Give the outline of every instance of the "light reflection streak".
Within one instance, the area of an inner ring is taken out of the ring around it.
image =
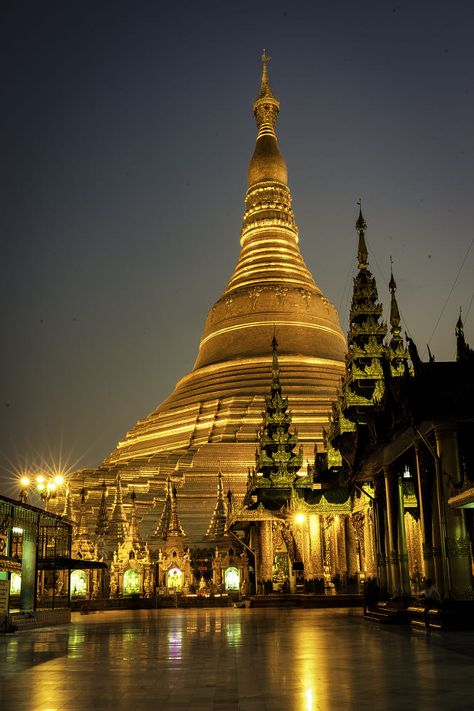
[[[176,661],[182,659],[182,629],[175,629],[169,631],[168,636],[168,659]]]

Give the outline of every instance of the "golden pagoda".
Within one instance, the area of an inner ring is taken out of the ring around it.
[[[315,447],[323,449],[323,435],[344,369],[346,346],[336,309],[317,286],[302,257],[288,184],[286,163],[280,151],[276,131],[280,103],[271,90],[268,75],[268,55],[262,54],[263,70],[259,95],[252,105],[258,129],[255,149],[248,168],[248,188],[245,199],[240,256],[225,291],[210,309],[193,369],[178,382],[173,393],[150,414],[135,425],[107,458],[99,470],[87,475],[88,490],[97,489],[98,508],[103,478],[112,483],[119,472],[124,487],[135,490],[143,518],[141,524],[145,536],[156,529],[166,494],[166,483],[169,476],[179,489],[180,515],[190,543],[203,540],[215,505],[215,480],[218,469],[222,471],[226,488],[231,488],[238,500],[243,497],[249,470],[255,463],[256,432],[259,426],[272,370],[272,337],[278,337],[281,379],[290,402],[305,460],[313,460]]]

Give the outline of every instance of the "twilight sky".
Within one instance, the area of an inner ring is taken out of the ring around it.
[[[400,306],[405,326],[423,352],[428,342],[438,361],[455,357],[454,325],[462,305],[467,339],[474,346],[474,128],[474,7],[471,2],[300,1],[288,2],[193,2],[3,0],[0,9],[0,68],[2,103],[0,114],[0,232],[1,244],[0,491],[12,495],[14,472],[60,462],[74,468],[98,465],[137,419],[146,415],[173,390],[176,381],[192,368],[206,314],[225,287],[238,256],[247,166],[257,133],[250,105],[259,88],[261,48],[274,57],[269,67],[272,89],[282,103],[277,135],[288,166],[302,253],[319,286],[338,308],[346,331],[356,246],[356,202],[361,196],[368,227],[369,260],[384,304],[388,307],[389,256],[393,257]]]

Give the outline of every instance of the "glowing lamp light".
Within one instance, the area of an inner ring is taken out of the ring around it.
[[[45,480],[45,477],[42,475],[38,475],[36,478],[36,483],[39,485],[44,484]]]
[[[40,492],[44,491],[45,489],[46,488],[44,483],[42,482],[37,482],[37,490]]]
[[[295,522],[300,525],[306,522],[306,517],[304,513],[303,513],[300,512],[295,515]]]
[[[54,477],[54,481],[55,485],[59,487],[63,485],[64,481],[64,477],[61,475],[59,474]]]
[[[27,476],[25,475],[20,478],[20,483],[21,487],[26,488],[30,486],[30,478]]]

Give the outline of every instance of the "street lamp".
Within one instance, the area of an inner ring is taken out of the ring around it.
[[[52,498],[56,497],[58,491],[64,484],[64,475],[58,474],[47,476],[39,474],[34,478],[33,485],[43,502],[43,507],[47,510],[48,501]],[[22,503],[27,503],[28,495],[32,485],[32,482],[29,476],[23,475],[20,479],[20,491],[19,498]]]
[[[19,499],[22,504],[26,503],[28,498],[28,491],[31,483],[30,478],[26,475],[22,475],[19,481],[20,489],[19,495]]]

